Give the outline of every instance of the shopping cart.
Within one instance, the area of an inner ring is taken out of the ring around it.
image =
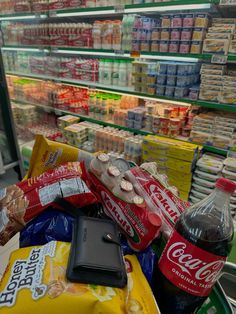
[[[234,311],[220,283],[218,281],[209,297],[203,305],[200,310],[198,310],[197,314],[234,314]],[[223,272],[223,274],[228,274],[234,276],[235,282],[235,288],[236,286],[236,264],[232,263],[226,263]]]

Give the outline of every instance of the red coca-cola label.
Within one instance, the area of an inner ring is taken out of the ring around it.
[[[220,273],[226,261],[226,257],[218,256],[210,253],[200,248],[193,245],[184,238],[176,231],[174,231],[171,236],[159,261],[159,267],[164,276],[175,285],[175,286],[188,293],[196,296],[203,297],[208,296]]]

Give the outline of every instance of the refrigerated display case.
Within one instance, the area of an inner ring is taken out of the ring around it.
[[[11,110],[7,88],[3,66],[2,60],[2,56],[0,54],[0,175],[5,173],[8,169],[14,168],[19,175],[19,179],[23,177],[23,169],[16,136],[15,131],[14,123]]]
[[[67,140],[57,125],[57,118],[68,114],[79,117],[81,121],[86,121],[107,127],[111,127],[138,135],[157,134],[164,137],[176,138],[184,142],[193,142],[204,146],[205,151],[226,155],[228,150],[235,146],[236,138],[234,127],[236,119],[236,99],[234,89],[234,79],[236,55],[234,49],[234,36],[235,28],[229,19],[216,20],[230,12],[217,0],[178,0],[149,2],[123,1],[119,4],[115,1],[86,1],[82,3],[74,1],[27,1],[21,2],[13,1],[11,6],[2,3],[1,27],[3,35],[3,45],[2,50],[8,85],[18,137],[23,144],[33,140],[35,134],[40,133],[49,138],[63,141]],[[216,41],[214,30],[218,23],[227,25],[228,35],[222,31],[225,43],[220,48],[221,38],[214,52],[210,41]],[[81,149],[91,147],[86,138],[85,143],[77,143]],[[225,120],[228,124],[222,129]]]

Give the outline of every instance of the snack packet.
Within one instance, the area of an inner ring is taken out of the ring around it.
[[[38,176],[47,171],[67,162],[80,161],[89,159],[89,162],[93,157],[93,155],[78,149],[78,148],[70,146],[66,144],[55,142],[47,139],[41,135],[36,135],[35,143],[34,145],[30,163],[28,172],[25,178],[26,179],[33,177]]]
[[[12,236],[22,229],[25,224],[51,205],[58,198],[64,198],[69,202],[75,206],[82,207],[95,203],[97,200],[95,196],[88,188],[84,181],[81,179],[82,175],[81,162],[72,162],[61,166],[53,170],[50,170],[39,176],[23,181],[19,183],[0,190],[0,245],[4,245]]]
[[[66,280],[66,270],[70,247],[70,243],[58,242],[53,241],[43,246],[31,247],[17,250],[12,253],[8,266],[2,279],[0,285],[0,310],[1,314],[24,314],[29,313],[40,314],[44,313],[69,314],[74,314],[78,313],[87,314],[151,314],[159,314],[159,311],[149,286],[142,272],[136,257],[127,255],[125,259],[128,276],[128,284],[126,288],[122,289],[87,284],[71,283]]]

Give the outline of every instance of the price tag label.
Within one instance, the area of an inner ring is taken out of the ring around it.
[[[220,64],[226,64],[227,62],[228,56],[226,55],[220,55],[214,54],[216,55],[212,55],[211,62],[211,63]]]
[[[131,51],[130,56],[132,58],[140,58],[140,51]]]
[[[121,5],[123,4],[114,6],[114,9],[116,13],[124,13],[125,11],[125,5]]]
[[[236,6],[236,0],[220,0],[220,5],[223,6]]]
[[[115,55],[122,56],[125,54],[124,50],[116,50],[114,51]]]

